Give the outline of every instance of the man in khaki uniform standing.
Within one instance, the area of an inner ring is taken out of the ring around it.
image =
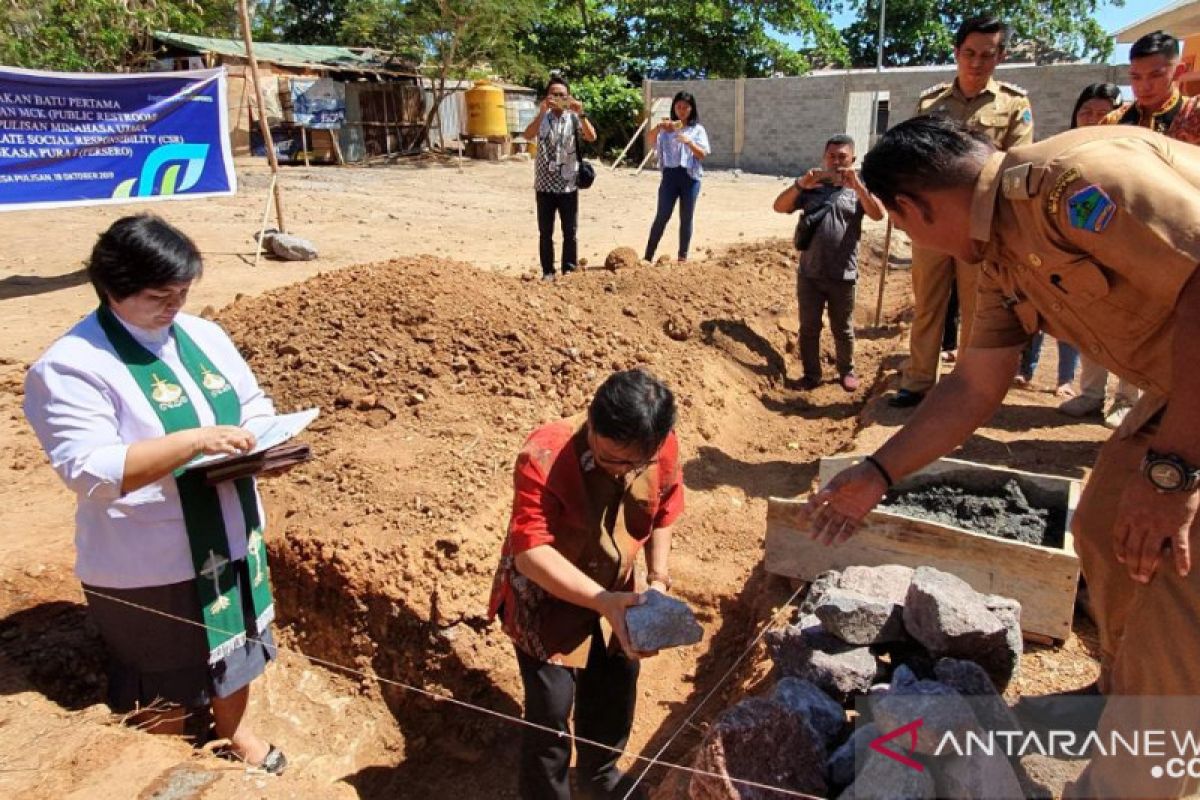
[[[1033,137],[1033,120],[1031,106],[1024,90],[1014,85],[994,80],[993,73],[1005,54],[1008,27],[995,16],[983,16],[966,20],[957,31],[954,51],[958,75],[953,83],[935,85],[921,94],[916,115],[932,115],[951,118],[984,135],[1000,150],[1031,142]],[[888,401],[895,407],[915,407],[937,380],[942,336],[952,285],[956,283],[962,311],[961,342],[969,341],[977,272],[975,266],[920,247],[914,242],[912,257],[912,281],[915,298],[915,314],[910,334],[910,358],[902,377],[899,392]]]
[[[972,335],[953,373],[933,389],[911,421],[874,455],[837,476],[806,507],[811,536],[833,543],[846,540],[893,483],[952,451],[1001,406],[1023,346],[1037,329],[1062,339],[1145,391],[1142,399],[1101,450],[1073,520],[1076,545],[1091,590],[1101,638],[1102,670],[1099,689],[1109,696],[1100,735],[1116,730],[1171,730],[1177,722],[1194,727],[1200,692],[1200,570],[1192,570],[1191,549],[1200,501],[1200,339],[1200,150],[1131,125],[1076,129],[1005,153],[953,122],[925,117],[905,121],[887,133],[864,161],[863,181],[916,243],[980,265],[979,294]],[[1160,760],[1122,754],[1094,758],[1070,795],[1084,797],[1180,797],[1196,789],[1196,780]],[[1134,707],[1114,701],[1119,695],[1134,699]]]

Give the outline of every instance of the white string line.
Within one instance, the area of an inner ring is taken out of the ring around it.
[[[699,702],[688,716],[649,761],[649,762],[621,800],[629,800],[633,793],[655,764],[662,763],[659,759],[675,740],[689,725],[700,710],[734,672],[743,660],[750,654],[765,635],[772,627],[782,612],[787,611],[806,586],[802,583],[785,603],[772,614],[754,639]]]
[[[554,735],[559,738],[570,736],[576,742],[601,749],[639,761],[706,777],[773,792],[803,800],[825,800],[820,797],[784,788],[665,761],[658,761],[636,753],[555,729],[498,711],[464,701],[447,694],[442,694],[306,654],[302,651],[265,643],[259,638],[247,635],[247,641],[256,643],[268,649],[303,658],[313,663],[370,680],[389,685],[432,699]],[[226,636],[239,635],[198,621],[182,617],[83,587],[83,593]],[[765,634],[765,628],[758,638]]]

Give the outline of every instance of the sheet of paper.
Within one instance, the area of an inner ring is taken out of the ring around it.
[[[305,429],[320,413],[319,407],[277,416],[256,418],[249,421],[243,426],[256,436],[256,447],[248,453],[232,456],[220,454],[199,457],[188,464],[187,469],[208,465],[242,456],[261,452],[291,439]]]

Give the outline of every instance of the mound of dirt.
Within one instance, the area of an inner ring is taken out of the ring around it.
[[[630,269],[640,264],[640,258],[635,250],[629,247],[619,247],[610,252],[605,259],[605,268],[610,270],[625,269]]]
[[[264,485],[273,525],[268,533],[280,611],[306,652],[517,714],[521,691],[509,640],[484,618],[490,583],[507,523],[513,458],[525,436],[540,423],[584,411],[594,389],[613,370],[644,365],[671,385],[680,403],[679,433],[691,508],[677,529],[674,573],[693,583],[687,596],[713,640],[703,645],[704,675],[725,668],[745,645],[766,580],[749,580],[761,558],[762,521],[767,494],[794,494],[807,488],[816,455],[838,450],[853,434],[856,406],[830,387],[831,408],[818,412],[786,382],[785,342],[795,331],[794,254],[787,242],[736,248],[718,259],[664,269],[586,272],[552,284],[525,281],[438,259],[410,259],[341,270],[228,307],[218,315],[281,410],[320,405],[323,414],[305,435],[318,459]],[[464,714],[440,714],[438,705],[387,689],[385,698],[412,749],[433,745],[461,760],[480,762],[513,732],[503,724]],[[696,662],[664,662],[662,675],[647,674],[646,684],[673,698],[690,694]],[[884,339],[861,344],[860,372],[873,376],[889,343]],[[641,722],[652,732],[670,709]],[[743,591],[751,595],[744,607],[729,596]]]

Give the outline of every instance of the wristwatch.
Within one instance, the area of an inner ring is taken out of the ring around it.
[[[1190,492],[1200,484],[1200,469],[1193,467],[1177,455],[1158,453],[1149,449],[1142,463],[1142,475],[1161,493],[1175,493]]]

